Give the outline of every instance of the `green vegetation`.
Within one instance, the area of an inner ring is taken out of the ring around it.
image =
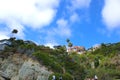
[[[68,43],[68,47],[72,47],[73,45],[68,38],[66,41]]]
[[[55,75],[57,79],[58,80],[60,79],[58,78],[62,76],[63,80],[84,80],[87,78],[92,78],[96,75],[98,76],[99,80],[115,80],[120,79],[120,43],[108,44],[101,44],[101,47],[97,49],[94,51],[86,51],[86,53],[81,55],[78,54],[74,52],[69,54],[66,51],[66,46],[62,45],[56,46],[54,46],[54,49],[52,49],[43,45],[37,45],[34,43],[30,41],[16,40],[9,40],[11,39],[7,40],[11,42],[11,45],[7,46],[6,46],[5,50],[4,50],[0,52],[0,57],[1,55],[5,57],[17,53],[25,54],[29,56],[31,56],[36,59],[42,64],[48,68],[48,70],[52,70],[54,72],[51,76],[50,74],[49,80],[53,79],[52,78],[52,75]],[[70,40],[68,39],[67,41],[69,45]],[[11,51],[12,53],[12,54],[10,53]],[[69,47],[71,47],[70,45]]]
[[[97,75],[99,79],[100,80],[115,80],[120,79],[120,43],[108,44],[104,44],[102,43],[100,48],[99,48],[94,51],[89,52],[85,53],[88,54],[83,56],[86,57],[87,57],[89,61],[90,64],[91,62],[91,67],[94,66],[94,68],[86,68],[87,73],[86,77],[94,77],[92,76]],[[95,65],[92,65],[92,61],[94,64]],[[88,62],[84,62],[82,63],[86,63]]]
[[[55,75],[56,76],[56,80],[60,80],[59,79],[61,76],[63,80],[73,80],[72,74],[71,76],[69,73],[62,74],[58,73],[53,73],[55,74],[50,75],[49,80],[52,80],[52,76]]]
[[[18,30],[17,29],[13,29],[11,33],[12,33],[11,37],[10,38],[11,41],[16,39],[17,38],[13,35],[18,33]]]

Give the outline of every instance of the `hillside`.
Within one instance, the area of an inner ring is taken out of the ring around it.
[[[92,79],[96,74],[99,80],[119,80],[120,78],[120,43],[106,44],[102,44],[100,45],[102,46],[94,51],[85,50],[87,51],[85,53],[81,55],[74,52],[68,54],[65,46],[61,45],[62,46],[57,46],[53,49],[50,48],[43,45],[36,45],[34,42],[21,40],[13,40],[10,39],[6,40],[1,40],[0,43],[0,80],[52,80],[52,75],[55,75],[57,80],[62,76],[63,80],[87,80],[91,78]]]

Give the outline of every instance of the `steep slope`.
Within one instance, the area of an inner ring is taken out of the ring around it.
[[[43,45],[36,45],[34,42],[28,41],[9,39],[8,40],[4,40],[0,41],[0,47],[1,45],[0,52],[0,74],[2,78],[10,79],[15,80],[51,80],[53,75],[57,76],[56,77],[56,79],[58,79],[62,76],[63,79],[66,80],[72,80],[75,78],[78,80],[83,80],[85,76],[84,73],[84,68],[79,64],[74,61],[73,60],[69,54],[65,51],[67,51],[65,46],[59,46],[54,49],[52,49]]]
[[[44,66],[40,64],[37,60],[33,60],[33,59],[25,55],[18,53],[16,53],[12,55],[7,57],[8,58],[0,58],[0,77],[3,79],[0,79],[1,80],[7,80],[5,79],[14,80],[48,80],[50,74],[52,74],[52,73],[51,71],[47,71],[49,70]]]
[[[92,50],[87,50],[85,54],[80,55],[75,52],[68,54],[65,46],[63,45],[55,46],[55,48],[53,49],[43,45],[37,45],[33,42],[29,41],[17,40],[13,40],[10,39],[6,40],[1,40],[0,43],[0,80],[52,80],[52,76],[55,75],[56,79],[59,80],[59,79],[61,76],[63,80],[86,80],[93,79],[96,74],[99,80],[116,80],[120,79],[120,43],[106,44],[101,44],[101,45],[98,49]]]
[[[0,80],[48,80],[48,79],[50,75],[51,73],[52,75],[52,71],[49,71],[47,67],[43,66],[40,62],[32,57],[30,57],[34,51],[33,48],[30,47],[30,45],[34,45],[35,47],[35,44],[34,43],[30,41],[16,40],[8,40],[4,39],[6,40],[1,40],[0,43]]]

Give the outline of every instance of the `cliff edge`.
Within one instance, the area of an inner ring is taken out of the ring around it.
[[[33,60],[32,58],[28,57],[25,55],[19,53],[15,53],[17,54],[14,54],[5,58],[0,57],[0,80],[48,80],[49,76],[52,72],[51,71],[47,71],[49,70],[44,66],[40,64],[37,60]]]

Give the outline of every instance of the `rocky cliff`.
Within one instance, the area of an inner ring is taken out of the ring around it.
[[[16,53],[12,55],[11,55],[6,58],[2,57],[0,57],[0,80],[48,80],[50,74],[52,74],[52,72],[48,70],[45,66],[41,65],[38,61],[25,55],[25,54]]]

